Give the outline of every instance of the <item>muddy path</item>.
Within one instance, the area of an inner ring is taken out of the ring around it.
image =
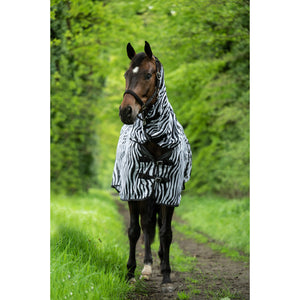
[[[138,282],[136,290],[128,299],[149,299],[153,300],[166,299],[249,299],[249,263],[233,261],[218,252],[213,250],[209,246],[197,242],[187,237],[173,228],[173,243],[177,243],[183,251],[185,255],[195,258],[191,272],[180,272],[172,267],[172,260],[170,260],[172,269],[171,278],[175,288],[174,292],[168,293],[162,293],[160,286],[162,278],[159,267],[159,259],[156,251],[152,250],[153,260],[153,274],[149,281]],[[117,202],[119,213],[124,217],[125,228],[129,227],[129,215],[127,203],[118,200]],[[143,262],[144,250],[142,246],[142,233],[137,245],[137,263],[139,267],[143,266]],[[176,215],[176,209],[175,208],[175,218],[177,223],[181,222],[180,218]],[[138,267],[136,273],[136,280],[140,276]]]

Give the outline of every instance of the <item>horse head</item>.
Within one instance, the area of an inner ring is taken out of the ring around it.
[[[153,56],[151,48],[148,42],[146,40],[145,43],[144,52],[136,54],[134,49],[129,42],[127,45],[127,54],[131,62],[129,67],[124,76],[126,80],[126,89],[119,110],[119,114],[121,121],[125,124],[133,124],[135,121],[139,113],[143,112],[146,108],[157,100],[158,84],[157,83],[159,76],[157,76],[159,67],[158,60]]]

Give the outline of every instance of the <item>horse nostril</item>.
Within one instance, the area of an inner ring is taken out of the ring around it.
[[[126,124],[132,124],[134,120],[133,119],[133,115],[132,117],[133,110],[131,106],[129,105],[125,107],[123,108],[124,109],[120,108],[119,115],[121,119],[122,122]]]
[[[132,107],[131,106],[127,106],[126,110],[126,114],[129,118],[131,115],[132,111]]]

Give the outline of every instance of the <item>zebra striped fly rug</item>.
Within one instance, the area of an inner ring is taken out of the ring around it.
[[[177,207],[180,203],[182,190],[184,190],[186,182],[190,179],[192,163],[192,155],[190,145],[182,127],[177,119],[167,96],[164,78],[164,69],[160,62],[156,59],[160,65],[160,69],[159,86],[157,100],[154,104],[150,106],[144,121],[141,112],[133,125],[128,125],[124,124],[121,130],[117,149],[112,181],[112,187],[118,191],[121,200],[126,201],[142,201],[150,198],[154,198],[157,204],[162,204]],[[154,158],[144,145],[148,141],[153,141],[158,145],[169,150],[157,159]]]

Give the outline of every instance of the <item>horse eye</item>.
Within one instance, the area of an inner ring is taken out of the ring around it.
[[[146,77],[147,81],[148,80],[152,77],[152,74],[151,73],[147,73],[145,77]]]

